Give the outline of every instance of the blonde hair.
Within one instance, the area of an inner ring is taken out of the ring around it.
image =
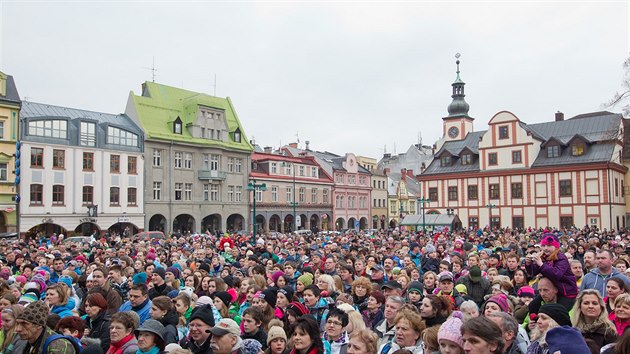
[[[360,341],[364,343],[366,347],[366,353],[377,353],[377,343],[378,337],[375,333],[368,329],[362,329],[360,330],[355,330],[350,337],[351,339],[356,337],[360,339]]]
[[[592,289],[585,289],[580,292],[577,297],[573,309],[573,313],[571,317],[571,321],[574,327],[584,333],[592,331],[593,329],[597,329],[603,326],[606,331],[609,332],[617,333],[616,327],[608,318],[608,313],[604,302],[598,290]],[[596,296],[600,310],[599,316],[591,323],[587,323],[585,316],[581,311],[581,303],[586,295]]]
[[[320,280],[326,283],[327,285],[327,291],[329,295],[330,295],[337,291],[337,290],[333,277],[327,274],[322,274],[318,276],[318,281]]]
[[[622,294],[621,294],[616,298],[615,303],[615,307],[621,306],[625,304],[626,305],[630,306],[630,294],[626,293]]]
[[[50,292],[51,290],[55,291],[58,295],[59,299],[59,303],[60,305],[64,305],[68,303],[69,293],[68,295],[68,290],[69,290],[66,284],[64,283],[57,283],[48,288],[47,291]]]

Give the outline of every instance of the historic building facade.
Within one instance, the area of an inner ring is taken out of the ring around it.
[[[605,112],[584,114],[565,120],[563,114],[558,112],[553,121],[528,125],[511,112],[501,111],[490,118],[487,131],[473,131],[473,119],[468,114],[469,105],[464,101],[464,84],[460,79],[458,67],[456,80],[453,84],[453,100],[448,109],[449,115],[443,119],[443,138],[438,142],[435,157],[428,167],[418,178],[422,186],[422,196],[431,200],[425,205],[428,213],[446,213],[449,208],[459,216],[464,227],[504,226],[515,227],[556,227],[593,225],[606,229],[625,227],[625,195],[624,177],[628,169],[622,162],[623,132],[622,115]]]
[[[0,72],[0,233],[17,231],[18,214],[17,205],[15,199],[16,195],[15,178],[15,163],[16,145],[19,135],[19,119],[21,102],[13,77],[4,73]]]
[[[279,154],[265,153],[252,153],[252,168],[250,174],[250,182],[256,186],[266,184],[266,191],[258,187],[255,192],[250,190],[250,206],[253,212],[254,195],[256,202],[256,217],[257,231],[264,232],[288,232],[298,230],[328,231],[332,229],[332,197],[333,179],[316,163],[314,156],[306,156],[290,157]]]
[[[405,216],[417,214],[418,210],[417,205],[417,200],[420,196],[420,185],[413,174],[411,170],[402,169],[400,172],[392,172],[388,171],[387,179],[388,187],[388,213],[389,227],[392,228],[398,227]]]
[[[87,235],[109,231],[132,234],[144,229],[144,186],[142,175],[144,166],[142,130],[125,114],[116,115],[24,101],[22,105],[20,133],[21,144],[20,223],[20,232],[33,235],[40,232],[50,235],[56,233]]]
[[[230,99],[217,97],[150,82],[144,82],[141,95],[130,93],[126,113],[145,130],[145,151],[147,162],[144,170],[146,187],[144,195],[145,201],[146,225],[149,230],[160,230],[166,232],[213,232],[247,230],[249,214],[247,187],[250,164],[250,154],[253,148],[247,138]]]

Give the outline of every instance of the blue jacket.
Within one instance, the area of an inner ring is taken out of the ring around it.
[[[594,289],[598,290],[603,297],[607,297],[606,288],[606,284],[607,280],[613,277],[617,277],[622,279],[627,286],[630,286],[630,279],[622,273],[613,267],[612,269],[612,273],[608,275],[602,275],[599,268],[595,268],[585,275],[584,276],[581,285],[580,290],[590,289]]]
[[[51,309],[51,313],[59,315],[61,319],[62,318],[71,316],[75,316],[72,312],[75,306],[75,300],[71,298],[70,298],[66,304],[62,305],[56,305]]]
[[[139,323],[140,325],[144,323],[147,319],[150,319],[150,310],[152,305],[152,301],[148,300],[145,305],[137,309],[132,308],[130,301],[127,301],[120,306],[119,311],[119,312],[128,311],[132,311],[136,312],[139,317]]]

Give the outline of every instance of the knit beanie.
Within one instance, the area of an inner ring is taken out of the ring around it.
[[[249,338],[250,339],[244,339],[242,342],[242,347],[244,350],[245,354],[258,354],[262,349],[262,345],[258,340]]]
[[[48,314],[50,310],[48,306],[42,301],[35,301],[26,306],[24,310],[16,319],[23,320],[34,324],[39,326],[46,327],[46,321]]]
[[[180,270],[175,267],[167,267],[165,273],[168,272],[172,273],[176,279],[179,279],[180,277]]]
[[[560,248],[560,244],[556,235],[551,233],[543,233],[541,241],[541,245],[550,245],[555,247],[556,248]]]
[[[292,301],[294,293],[293,289],[289,286],[285,286],[285,287],[278,289],[278,293],[282,293],[288,300],[290,302]]]
[[[418,281],[413,281],[409,283],[407,287],[407,293],[408,293],[412,291],[416,291],[422,294],[424,288],[422,283]]]
[[[287,311],[292,311],[295,315],[295,317],[300,317],[300,316],[309,314],[310,312],[306,306],[299,302],[295,301],[290,303],[287,307]]]
[[[147,282],[147,275],[145,272],[142,272],[135,274],[132,279],[133,279],[133,285],[142,284],[146,284]]]
[[[508,301],[507,297],[503,294],[499,294],[491,297],[491,298],[487,300],[486,304],[490,302],[492,302],[498,305],[502,312],[510,313],[509,312],[509,308]]]
[[[274,283],[275,284],[280,276],[286,275],[285,274],[285,273],[281,271],[278,271],[274,272],[271,278]]]
[[[459,311],[455,311],[449,319],[440,326],[438,333],[438,341],[445,340],[451,341],[456,344],[461,348],[463,348],[463,339],[461,333],[462,322],[463,314]]]
[[[212,309],[209,305],[197,305],[190,315],[189,323],[193,321],[194,319],[198,319],[210,326],[215,326],[215,321]]]
[[[271,342],[275,339],[281,338],[282,339],[286,342],[287,342],[287,337],[285,332],[283,328],[279,326],[272,326],[269,330],[267,336],[267,345],[269,346]]]
[[[591,352],[582,334],[575,328],[568,326],[566,326],[551,328],[544,337],[549,349],[549,353],[559,353],[584,354],[590,354]]]
[[[298,281],[299,281],[304,284],[305,287],[313,284],[313,275],[310,273],[304,273],[304,274],[299,277],[298,276]]]
[[[559,304],[553,303],[548,303],[540,306],[539,314],[545,314],[552,318],[556,322],[561,326],[570,326],[572,325],[567,309],[563,306]]]
[[[215,293],[214,294],[215,299],[217,297],[221,300],[226,307],[229,307],[232,297],[228,292],[224,291],[219,291]]]
[[[155,274],[159,276],[163,279],[165,279],[165,275],[166,271],[165,272],[164,268],[156,268],[153,272],[153,274]]]
[[[261,299],[265,300],[271,307],[276,307],[277,295],[275,291],[271,289],[265,289],[260,293],[258,297]]]
[[[532,287],[528,286],[523,286],[518,290],[517,295],[519,297],[529,297],[534,298],[535,296],[535,291]]]

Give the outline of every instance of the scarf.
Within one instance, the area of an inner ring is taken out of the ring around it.
[[[136,354],[157,354],[161,351],[160,350],[157,346],[153,346],[152,348],[147,351],[143,351],[140,349],[139,348],[136,352]]]
[[[110,343],[110,347],[107,351],[107,354],[122,354],[123,352],[123,347],[126,343],[135,338],[133,332],[128,335],[116,343],[112,342]]]
[[[132,310],[135,312],[137,312],[143,308],[150,300],[148,297],[147,298],[143,303],[138,306],[132,306]]]

